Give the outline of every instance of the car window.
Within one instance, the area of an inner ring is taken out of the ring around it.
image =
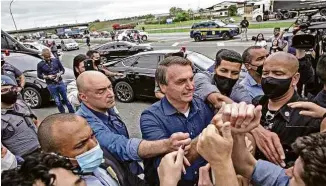
[[[216,28],[217,24],[213,22],[210,22],[209,25],[210,28]]]
[[[136,61],[137,57],[128,57],[130,58],[126,58],[122,60],[122,63],[119,63],[122,65],[117,64],[117,66],[130,66]]]
[[[14,50],[14,41],[7,37],[3,34],[1,34],[1,49],[9,49]]]
[[[20,70],[22,72],[23,72],[27,70],[36,70],[37,68],[37,64],[42,60],[40,59],[30,55],[21,54],[17,54],[17,55],[12,54],[6,58],[6,62],[14,66]]]
[[[142,57],[138,58],[137,63],[135,66],[135,67],[144,68],[152,69],[156,69],[158,64],[158,56],[156,55],[148,55],[146,56],[140,56]]]
[[[110,44],[102,46],[98,49],[101,50],[106,50],[115,49],[115,45],[113,44]]]
[[[128,45],[123,43],[117,43],[116,45],[117,49],[123,49],[128,48]]]

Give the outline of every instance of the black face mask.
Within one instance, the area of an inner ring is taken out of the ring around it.
[[[1,102],[8,104],[14,104],[17,100],[18,95],[17,92],[14,91],[10,91],[4,94],[1,94]]]
[[[263,70],[263,65],[259,66],[258,66],[256,70],[256,72],[261,78]]]
[[[94,59],[94,64],[97,66],[101,64],[101,60],[99,59],[95,60]]]
[[[233,79],[222,76],[221,76],[215,74],[214,76],[214,80],[217,87],[222,94],[228,96],[230,95],[233,87],[237,81],[239,79]]]
[[[287,79],[279,79],[271,77],[266,77],[268,78],[262,78],[261,84],[262,86],[263,91],[266,96],[271,99],[277,98],[283,96],[289,89],[290,85],[292,81],[292,77]]]

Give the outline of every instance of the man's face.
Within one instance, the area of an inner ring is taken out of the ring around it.
[[[162,92],[165,93],[166,97],[171,101],[177,102],[180,103],[187,103],[191,102],[193,98],[194,88],[194,84],[192,67],[188,65],[186,66],[176,65],[172,65],[167,68],[166,76],[167,80],[167,85],[161,85]]]
[[[274,29],[274,36],[278,36],[280,34],[280,30],[278,29]]]
[[[241,64],[239,63],[232,62],[224,60],[222,60],[220,64],[215,70],[215,72],[217,75],[232,79],[239,79],[241,67]]]
[[[61,145],[58,149],[58,152],[62,155],[70,158],[74,158],[79,155],[88,151],[95,147],[97,145],[97,141],[93,132],[91,128],[85,119],[78,116],[77,118],[77,122],[71,122],[63,127],[57,126],[53,131],[55,138],[57,138],[56,142]]]
[[[51,57],[51,56],[50,52],[45,52],[42,54],[45,61],[50,61]]]
[[[287,61],[275,60],[267,59],[264,64],[263,67],[263,71],[262,78],[271,77],[278,79],[287,79],[292,77],[295,75],[292,68],[291,70],[289,66],[287,63]],[[296,74],[298,74],[297,72]]]
[[[251,59],[250,63],[246,63],[246,68],[249,70],[247,71],[255,72],[260,65],[261,67],[268,56],[269,55],[267,50],[265,48],[261,48],[259,49],[253,49],[249,51],[252,61]]]
[[[300,157],[296,160],[296,161],[293,167],[290,168],[286,170],[286,175],[290,177],[290,179],[289,186],[305,186],[305,184],[301,176],[302,175],[304,174],[303,163]]]
[[[94,53],[93,56],[92,60],[93,58],[94,62],[95,60],[99,60],[100,58],[100,54],[98,53]]]
[[[91,106],[100,110],[106,110],[115,106],[115,99],[112,85],[108,78],[104,76],[104,77],[99,78],[90,86],[92,87],[88,87],[88,91],[85,91],[85,93],[80,93],[80,96],[83,102],[84,102]]]
[[[75,67],[77,72],[80,74],[86,71],[85,68],[84,61],[82,61],[81,63],[80,61],[78,68]]]

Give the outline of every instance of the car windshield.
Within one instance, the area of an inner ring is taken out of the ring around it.
[[[211,59],[199,53],[193,52],[192,52],[187,55],[187,59],[188,59],[196,65],[194,66],[196,66],[201,70],[205,71],[214,64],[214,60]]]
[[[21,72],[33,70],[36,70],[37,66],[37,64],[42,60],[40,59],[30,55],[20,54],[12,54],[6,58],[6,62],[12,65],[20,70]]]
[[[73,39],[69,39],[64,42],[66,43],[75,43],[75,41]]]
[[[217,20],[219,21],[216,21],[214,22],[220,26],[222,26],[222,27],[226,25],[226,24],[221,21]]]

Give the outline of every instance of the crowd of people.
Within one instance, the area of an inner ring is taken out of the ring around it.
[[[208,72],[193,72],[193,65],[181,52],[167,56],[158,65],[155,75],[156,86],[155,92],[159,100],[143,111],[139,123],[143,139],[130,137],[126,126],[115,105],[115,97],[110,77],[123,75],[111,71],[99,63],[99,52],[93,51],[77,55],[73,60],[73,69],[76,80],[65,86],[60,76],[65,72],[61,62],[56,58],[51,58],[50,51],[46,49],[42,51],[43,60],[37,66],[37,78],[44,79],[60,113],[50,115],[41,122],[25,102],[18,95],[25,80],[21,73],[10,76],[2,72],[1,81],[1,167],[3,185],[77,185],[134,186],[138,185],[185,186],[195,185],[206,186],[218,185],[231,186],[259,185],[294,186],[323,186],[326,181],[326,56],[321,56],[315,66],[297,48],[295,53],[277,51],[270,53],[263,44],[257,44],[264,36],[259,34],[256,46],[248,47],[241,55],[234,50],[222,49],[216,53],[215,63]],[[316,95],[304,96],[300,92],[300,86],[315,83],[314,77],[318,77],[324,88]],[[1,71],[16,70],[2,64]],[[86,70],[85,65],[91,61],[93,70]],[[69,109],[67,114],[62,103]],[[246,72],[240,71],[245,66]],[[143,179],[138,175],[145,174]],[[6,64],[3,58],[2,63]]]

